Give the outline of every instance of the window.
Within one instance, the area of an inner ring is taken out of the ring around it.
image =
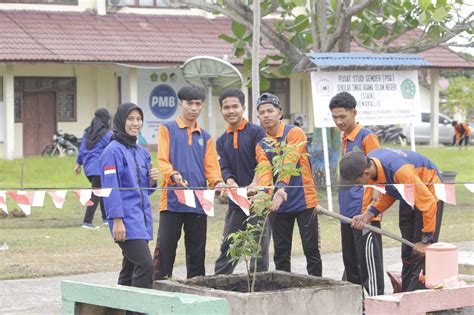
[[[278,96],[280,103],[282,107],[283,115],[283,119],[290,119],[290,79],[284,78],[278,78],[274,79],[269,79],[270,83],[270,88],[264,91],[263,89],[260,93],[269,92]],[[248,103],[249,105],[249,113],[256,109],[253,108],[252,90],[250,88],[248,93],[249,97]]]
[[[65,122],[76,121],[76,79],[71,77],[67,78],[58,78],[54,77],[42,78],[34,77],[28,78],[16,77],[14,80],[14,85],[15,93],[14,102],[15,122],[22,122],[22,101],[24,93],[55,93],[56,104],[56,116],[58,122]]]
[[[422,122],[426,122],[424,123],[428,122],[429,124],[430,120],[430,114],[428,113],[422,113]]]
[[[11,3],[30,4],[44,4],[63,5],[78,5],[78,0],[0,0],[0,3]]]
[[[125,5],[129,7],[167,7],[170,5],[169,0],[125,0]]]

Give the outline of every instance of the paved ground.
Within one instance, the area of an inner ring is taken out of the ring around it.
[[[107,272],[105,273],[100,273],[58,277],[31,279],[9,280],[0,281],[0,314],[60,314],[61,305],[60,284],[61,280],[67,280],[78,281],[88,283],[112,285],[116,283],[118,272]],[[327,254],[323,256],[323,276],[337,280],[341,279],[343,270],[341,253]],[[400,248],[389,248],[384,250],[384,263],[385,271],[401,271],[400,254]],[[474,265],[474,241],[455,243],[459,250],[459,259],[460,263]],[[292,271],[299,273],[306,273],[305,257],[294,257],[292,260]],[[185,278],[185,267],[179,267],[175,269],[174,276],[177,278]],[[391,284],[386,276],[385,283],[385,290],[387,294],[392,292]],[[207,266],[208,273],[212,273],[213,265]],[[239,265],[237,272],[243,272],[243,266]],[[273,264],[269,269],[274,269]]]

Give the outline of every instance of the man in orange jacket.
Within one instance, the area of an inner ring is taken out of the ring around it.
[[[461,146],[464,140],[464,144],[467,146],[469,142],[469,137],[471,133],[471,129],[469,127],[466,123],[458,122],[454,120],[452,123],[452,127],[453,126],[455,131],[455,135],[453,138],[453,145],[457,144]]]

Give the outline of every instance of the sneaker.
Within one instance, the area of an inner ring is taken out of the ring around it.
[[[104,220],[102,224],[103,225],[104,225],[108,226],[109,224],[107,220]]]
[[[91,223],[84,223],[82,226],[82,228],[89,229],[99,229],[99,227],[95,225],[94,225]]]

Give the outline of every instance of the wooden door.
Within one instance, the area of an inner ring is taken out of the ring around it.
[[[52,138],[56,129],[56,116],[55,93],[25,93],[23,96],[22,108],[23,132],[23,156],[39,155],[46,145],[51,144],[53,140]]]

